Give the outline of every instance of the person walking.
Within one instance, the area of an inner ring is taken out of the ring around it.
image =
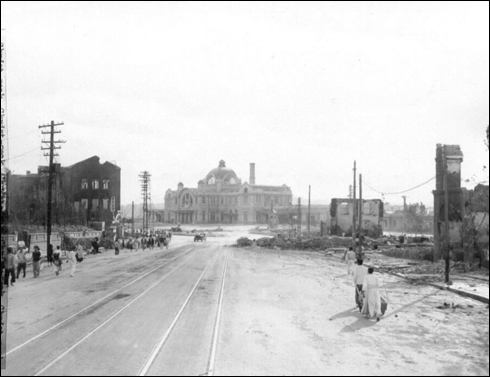
[[[48,267],[52,266],[53,262],[53,257],[54,251],[53,246],[51,243],[48,247],[47,254],[47,259]]]
[[[380,285],[378,277],[373,274],[375,269],[369,267],[367,276],[365,276],[362,289],[365,295],[364,304],[363,303],[362,314],[370,318],[376,317],[378,322],[380,319],[378,318],[382,315],[381,308],[381,298],[379,292]]]
[[[76,258],[78,263],[81,263],[83,261],[84,257],[84,253],[83,246],[80,244],[76,246],[77,252]]]
[[[59,245],[56,250],[55,252],[54,250],[53,256],[54,272],[56,276],[60,276],[59,275],[62,270],[61,251]]]
[[[4,262],[5,264],[4,269],[5,267],[4,278],[4,284],[5,286],[9,286],[9,276],[10,278],[10,286],[13,286],[16,280],[15,279],[15,257],[13,253],[13,249],[9,246],[7,249],[7,254]]]
[[[27,262],[26,252],[22,248],[18,250],[17,255],[18,260],[17,271],[17,278],[18,280],[20,276],[20,272],[23,271],[23,278],[27,277],[26,276],[26,272]]]
[[[92,242],[92,254],[97,254],[99,251],[99,247],[98,238],[96,237]]]
[[[34,250],[32,254],[34,279],[40,276],[40,272],[41,254],[40,250],[38,246],[34,246]]]
[[[119,252],[119,250],[120,244],[118,239],[116,239],[115,244],[115,255],[119,255],[120,250]]]
[[[74,277],[75,271],[76,271],[77,261],[77,254],[76,249],[74,246],[69,253],[68,256],[68,261],[70,268],[70,277]]]
[[[356,253],[354,252],[352,247],[350,247],[349,250],[344,253],[344,258],[347,264],[347,268],[348,274],[349,275],[353,274],[354,271],[353,271],[356,258]]]
[[[355,293],[355,302],[361,312],[363,305],[363,301],[361,297],[361,293],[363,288],[364,279],[368,274],[368,269],[363,264],[363,260],[358,258],[357,263],[358,265],[354,273],[354,278],[353,278],[356,290]]]

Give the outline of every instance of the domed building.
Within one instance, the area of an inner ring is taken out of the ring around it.
[[[255,180],[255,163],[250,163],[250,177],[249,182],[243,182],[233,170],[227,167],[225,161],[221,160],[218,167],[213,169],[199,182],[197,188],[186,188],[183,183],[179,183],[176,191],[168,189],[165,196],[165,221],[170,223],[193,224],[221,223],[226,224],[242,223],[247,224],[266,224],[282,215],[287,217],[292,203],[292,191],[287,185],[277,186],[256,185]]]

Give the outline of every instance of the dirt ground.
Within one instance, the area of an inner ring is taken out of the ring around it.
[[[221,352],[217,362],[219,374],[260,375],[489,375],[489,311],[487,305],[427,286],[409,284],[404,280],[388,275],[379,275],[384,286],[382,294],[389,302],[388,311],[379,323],[362,317],[355,306],[353,282],[344,265],[314,252],[274,251],[262,249],[235,249],[231,258],[230,275],[224,307],[224,320]]]
[[[191,301],[173,335],[174,341],[169,343],[159,356],[168,361],[160,366],[158,374],[191,375],[205,372],[217,308],[222,268],[226,255],[228,262],[214,375],[489,375],[489,305],[425,285],[415,285],[393,275],[381,274],[382,294],[388,301],[388,311],[380,322],[363,318],[354,304],[354,285],[345,265],[318,252],[300,251],[279,251],[256,248],[239,248],[231,246],[240,237],[248,234],[249,227],[225,228],[224,237],[210,237],[206,243],[194,243],[190,237],[175,237],[169,251],[123,252],[117,258],[112,251],[87,258],[78,268],[75,278],[70,278],[66,270],[57,278],[50,269],[44,270],[40,279],[33,279],[31,271],[26,279],[20,279],[10,293],[9,312],[9,351],[32,338],[31,342],[9,356],[9,367],[2,375],[31,375],[101,324],[168,273],[175,271],[140,300],[99,330],[71,354],[50,369],[65,375],[95,374],[100,375],[133,375],[145,361],[160,333],[165,332],[204,268],[214,258],[215,262]],[[38,334],[100,300],[99,304],[38,339],[32,339]],[[128,283],[139,278],[138,282],[125,288]],[[157,266],[169,262],[164,268]],[[72,357],[80,357],[76,363]]]

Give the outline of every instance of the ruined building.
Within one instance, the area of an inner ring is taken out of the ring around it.
[[[355,210],[356,226],[358,228],[359,212],[359,199],[351,199],[333,198],[330,205],[331,227],[334,234],[340,235],[343,233],[347,233],[352,232],[352,227]],[[380,199],[363,200],[362,199],[363,230],[372,229],[377,231],[380,237],[382,234],[382,230],[384,210],[384,202]]]
[[[463,223],[465,208],[463,193],[461,186],[461,164],[463,160],[463,153],[458,145],[445,145],[437,144],[436,153],[436,188],[433,192],[434,196],[434,232],[435,254],[435,260],[439,260],[443,255],[445,240],[445,214],[446,210],[445,205],[445,182],[447,182],[448,200],[449,236],[449,243],[451,248],[460,245],[462,241],[461,230]]]
[[[105,227],[111,224],[114,213],[120,209],[121,191],[120,177],[121,173],[121,168],[109,162],[101,163],[98,155],[87,159],[67,167],[63,167],[59,164],[55,164],[55,173],[53,177],[53,196],[52,219],[55,224],[62,225],[82,225],[87,226],[91,222],[105,223]],[[28,171],[26,175],[11,175],[9,185],[10,216],[11,220],[23,225],[44,225],[46,221],[46,211],[48,192],[48,166],[39,166],[36,174],[32,174]]]
[[[218,167],[211,170],[204,179],[199,181],[197,188],[186,188],[182,182],[178,184],[177,190],[168,189],[165,196],[165,205],[164,218],[165,222],[187,224],[217,223],[230,224],[236,223],[255,224],[267,224],[272,220],[282,222],[288,222],[289,210],[292,203],[292,191],[287,185],[273,186],[256,184],[255,177],[255,163],[250,163],[250,177],[249,182],[242,183],[242,181],[232,169],[226,167],[225,161],[221,160]]]

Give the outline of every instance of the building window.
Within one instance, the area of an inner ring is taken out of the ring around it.
[[[224,197],[221,197],[221,199],[220,204],[223,205],[224,203]]]
[[[108,188],[109,190],[109,180],[103,180],[103,189],[107,190]]]
[[[97,190],[95,189],[99,189],[99,181],[97,180],[92,180],[92,189]]]
[[[248,196],[244,196],[243,200],[244,198],[244,204],[247,205],[248,203]]]
[[[82,199],[81,202],[81,208],[84,209],[88,209],[88,199]]]
[[[81,189],[88,189],[88,180],[86,179],[82,179],[81,184]]]
[[[103,199],[103,208],[104,210],[108,210],[109,208],[109,199]]]
[[[350,214],[349,209],[349,204],[347,203],[343,203],[340,205],[341,209],[340,213],[343,215],[348,215]]]
[[[92,199],[92,209],[94,210],[98,208],[99,206],[99,199]]]
[[[76,201],[75,203],[74,201],[74,208],[75,212],[79,212],[80,208],[80,202]]]
[[[206,197],[203,197],[202,200],[202,204],[206,204]]]
[[[280,203],[278,201],[278,197],[275,197],[274,200],[274,204],[278,205],[276,204]]]
[[[363,214],[370,215],[371,213],[371,203],[367,202],[369,203],[363,203]]]

